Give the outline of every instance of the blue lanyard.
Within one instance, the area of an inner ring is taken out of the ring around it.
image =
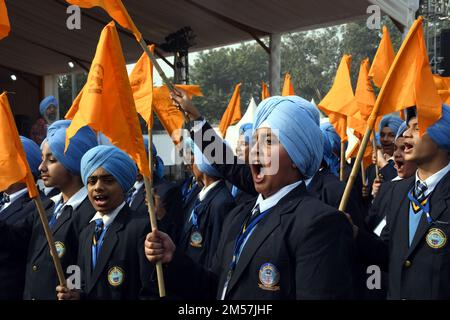
[[[93,241],[94,242],[91,248],[92,256],[92,260],[93,268],[95,268],[97,261],[98,257],[102,247],[105,234],[108,228],[109,227],[105,227],[102,232],[97,242]],[[95,239],[95,234],[93,235],[94,239]]]
[[[198,227],[199,214],[198,216],[197,211],[201,204],[201,201],[197,201],[199,202],[195,204],[193,210],[192,209],[191,219],[191,223],[195,229],[198,229],[199,225]]]
[[[49,222],[49,226],[51,227],[56,223],[57,217],[58,215],[65,203],[62,202],[62,197],[56,204],[54,210],[54,212],[50,221]]]
[[[422,213],[425,213],[426,215],[427,220],[428,224],[431,224],[433,220],[432,219],[429,213],[429,203],[428,198],[429,200],[429,195],[422,201],[424,204],[421,203],[413,196],[414,188],[408,192],[408,196],[409,200],[415,204],[415,205],[421,209]]]

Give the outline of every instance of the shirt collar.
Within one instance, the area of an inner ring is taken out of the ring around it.
[[[427,186],[427,190],[425,191],[425,195],[427,195],[431,193],[440,181],[450,170],[450,161],[446,166],[426,179],[425,181],[420,180],[420,179],[416,170],[416,174],[415,179],[417,186],[417,181],[424,182]]]
[[[61,210],[66,206],[71,206],[73,210],[76,210],[85,199],[86,199],[87,195],[87,188],[83,187],[77,192],[66,202]],[[61,193],[51,198],[52,201],[56,204],[60,201],[62,201],[62,193]]]
[[[12,203],[26,193],[29,190],[26,188],[24,188],[20,190],[9,195],[10,203]]]
[[[133,186],[135,188],[135,192],[139,191],[143,186],[144,185],[144,181],[142,180],[140,181],[136,181]]]
[[[289,185],[285,186],[271,196],[265,199],[264,200],[261,194],[259,194],[255,206],[259,204],[259,208],[260,212],[263,212],[275,206],[281,199],[298,186],[304,181],[300,180]]]
[[[198,199],[201,201],[203,201],[205,198],[208,192],[216,186],[220,181],[221,180],[218,180],[212,183],[208,186],[207,187],[203,187],[199,194]]]
[[[96,213],[90,221],[90,222],[94,221],[98,219],[102,219],[103,220],[104,228],[106,228],[110,225],[112,224],[118,214],[125,205],[125,202],[123,202],[111,212],[110,213],[101,215],[99,212],[96,212]]]

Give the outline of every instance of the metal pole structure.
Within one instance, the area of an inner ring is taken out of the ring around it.
[[[270,42],[269,47],[270,51],[269,60],[269,78],[270,92],[271,96],[280,95],[280,85],[281,63],[281,34],[271,34],[270,37]]]

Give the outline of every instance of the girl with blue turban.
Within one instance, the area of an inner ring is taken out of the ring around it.
[[[125,202],[125,196],[133,185],[137,174],[137,169],[132,159],[123,151],[113,146],[102,145],[91,149],[84,154],[81,161],[81,177],[87,189],[89,199],[96,211],[89,224],[80,234],[78,266],[81,268],[82,282],[81,290],[70,290],[65,287],[55,286],[59,299],[120,300],[135,300],[141,298],[141,293],[146,291],[145,287],[150,285],[150,278],[152,270],[149,264],[143,259],[144,255],[143,240],[150,229],[149,218],[136,216]]]
[[[80,164],[82,155],[97,144],[96,135],[89,127],[84,127],[72,138],[68,151],[64,153],[66,130],[71,121],[56,121],[49,127],[47,137],[42,149],[42,161],[39,167],[40,174],[45,186],[58,188],[61,192],[50,200],[46,198],[43,202],[47,215],[57,251],[64,271],[68,266],[77,264],[78,242],[78,237],[82,229],[87,225],[95,212],[88,198],[80,176]],[[55,289],[58,279],[39,217],[35,208],[21,223],[14,225],[0,224],[0,242],[5,245],[0,250],[11,250],[15,252],[27,252],[27,262],[25,274],[25,284],[23,296],[26,299],[56,299]]]
[[[240,205],[228,213],[211,267],[205,268],[186,257],[166,234],[156,231],[147,236],[145,247],[147,259],[151,262],[160,261],[167,264],[166,277],[173,279],[173,286],[169,285],[170,289],[185,298],[252,299],[324,299],[348,297],[352,291],[351,279],[352,259],[352,234],[345,216],[310,195],[306,189],[305,180],[314,176],[320,166],[323,156],[323,138],[319,126],[318,112],[310,102],[297,96],[274,96],[262,101],[257,108],[253,124],[253,145],[250,152],[251,179],[258,194],[257,198]],[[199,121],[193,128],[193,137],[204,133],[209,127],[183,92],[171,97],[186,110],[191,119]],[[247,178],[236,166],[213,166],[228,177],[234,169],[238,184]],[[216,153],[224,147],[223,141],[218,141]],[[205,154],[209,161],[215,157],[211,154]],[[202,137],[195,143],[201,146]],[[203,152],[211,149],[211,142]]]

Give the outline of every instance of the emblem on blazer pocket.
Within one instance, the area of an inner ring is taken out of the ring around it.
[[[447,241],[447,237],[445,233],[440,229],[436,228],[431,228],[428,232],[427,236],[426,237],[426,241],[429,246],[434,249],[439,249],[445,246]]]
[[[108,281],[111,286],[116,287],[122,284],[124,279],[124,272],[122,268],[115,266],[108,271]]]
[[[190,238],[190,244],[191,246],[199,248],[202,247],[202,243],[203,239],[201,233],[197,231],[193,231]]]
[[[60,242],[61,241],[56,241],[55,244],[55,248],[57,252],[57,254],[60,259],[64,256],[66,249],[64,243]]]
[[[276,291],[281,289],[278,285],[280,278],[280,274],[276,266],[271,263],[265,263],[260,267],[259,274],[259,279],[260,283],[257,285],[262,289],[272,291]]]

